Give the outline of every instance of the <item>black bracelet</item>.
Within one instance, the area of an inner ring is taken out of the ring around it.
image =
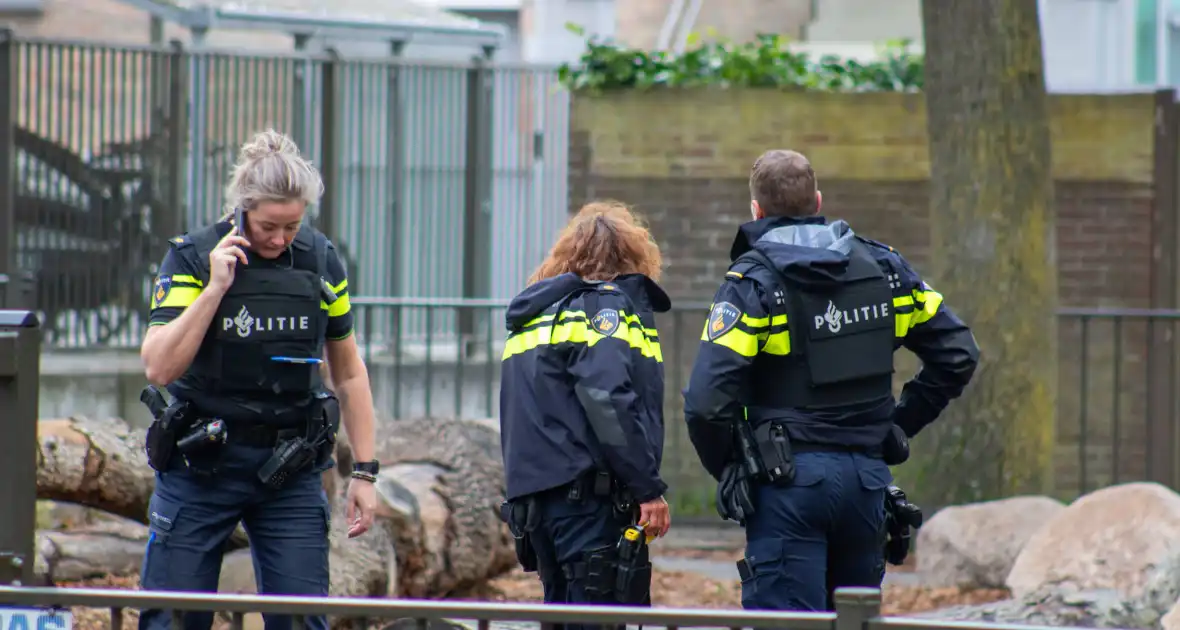
[[[361,471],[355,471],[355,470],[351,472],[351,477],[354,479],[358,479],[372,483],[373,483],[377,480],[377,476]]]

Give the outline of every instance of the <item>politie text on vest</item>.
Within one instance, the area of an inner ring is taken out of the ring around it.
[[[246,338],[254,332],[289,332],[298,330],[305,331],[310,328],[310,318],[306,316],[286,316],[257,318],[252,315],[244,304],[235,317],[231,318],[226,317],[222,318],[222,328],[223,332],[236,328],[237,335],[242,338]]]
[[[818,330],[826,324],[829,331],[834,334],[839,333],[844,326],[881,319],[889,316],[889,302],[883,302],[879,304],[863,305],[846,310],[839,309],[830,299],[825,313],[814,316],[815,329]]]

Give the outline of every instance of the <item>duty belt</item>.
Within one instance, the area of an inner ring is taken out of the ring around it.
[[[827,444],[808,442],[802,442],[792,441],[791,446],[794,454],[814,452],[863,454],[870,456],[879,456],[878,449],[872,449],[862,446],[856,446],[836,444]]]
[[[273,447],[281,439],[287,439],[299,436],[305,436],[306,432],[305,422],[297,425],[278,425],[258,423],[240,423],[228,422],[226,439],[227,443],[264,448]]]

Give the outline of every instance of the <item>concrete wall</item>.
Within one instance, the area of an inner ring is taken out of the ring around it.
[[[460,364],[455,359],[454,345],[438,344],[429,363],[419,348],[405,353],[399,365],[389,356],[370,357],[368,364],[378,418],[385,419],[420,416],[482,418],[498,417],[499,379],[498,353],[490,366],[484,356],[474,356]],[[46,353],[42,355],[39,418],[46,419],[79,415],[99,418],[120,417],[135,427],[146,428],[152,419],[138,398],[146,383],[138,353],[129,351],[116,352],[66,354]]]
[[[571,120],[571,209],[593,198],[615,198],[632,204],[648,219],[666,257],[664,285],[675,301],[709,302],[728,265],[728,251],[739,224],[749,219],[748,172],[755,158],[767,148],[791,148],[807,153],[816,169],[828,217],[847,219],[856,231],[894,246],[920,270],[929,259],[927,138],[923,96],[894,94],[827,94],[703,89],[686,93],[674,90],[574,98]],[[1057,185],[1057,250],[1061,306],[1149,308],[1153,264],[1150,228],[1154,209],[1153,144],[1154,103],[1151,94],[1107,96],[1052,96],[1053,167]],[[1141,321],[1121,323],[1117,355],[1111,323],[1093,323],[1087,331],[1088,372],[1086,457],[1091,481],[1112,478],[1112,443],[1119,443],[1119,475],[1124,480],[1143,473],[1145,431],[1145,327]],[[1077,485],[1083,391],[1079,388],[1082,340],[1077,320],[1064,320],[1060,328],[1062,360],[1057,452],[1059,487]],[[674,334],[661,322],[661,338],[669,373],[669,428],[679,434],[680,398],[673,352],[681,352],[680,374],[685,376],[696,353],[704,311]],[[669,457],[671,467],[687,461],[687,475],[699,468],[690,450]],[[914,366],[907,353],[899,353],[901,375],[909,377]],[[953,308],[957,296],[947,295],[947,303]],[[688,444],[678,435],[673,443]]]

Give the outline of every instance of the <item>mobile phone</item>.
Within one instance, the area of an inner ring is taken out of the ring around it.
[[[235,208],[235,224],[237,231],[237,235],[244,237],[244,214],[243,210],[240,206]]]

